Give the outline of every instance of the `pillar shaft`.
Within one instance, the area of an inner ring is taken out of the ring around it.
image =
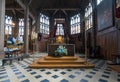
[[[97,16],[97,12],[96,14],[97,10],[97,7],[96,2],[97,4],[96,0],[92,0],[93,13],[93,26],[92,30],[93,34],[93,39],[92,43],[93,49],[95,51],[96,46],[96,42],[97,30],[96,25],[97,27],[97,20],[96,22],[97,18],[96,20]],[[95,52],[93,52],[92,56],[93,54],[95,56],[96,55]]]
[[[0,0],[0,59],[2,56],[1,54],[4,54],[4,28],[5,24],[4,26],[5,14],[5,0]]]
[[[28,38],[29,26],[29,7],[30,6],[26,5],[24,19],[24,48],[25,52],[24,50],[25,55],[28,55],[28,51],[29,45],[28,46],[29,43]]]
[[[37,15],[36,29],[38,30],[35,32],[40,33],[40,15],[38,11],[38,15]],[[39,52],[39,41],[38,41],[38,38],[36,39],[36,41],[35,41],[36,52]],[[38,36],[37,36],[38,37]]]

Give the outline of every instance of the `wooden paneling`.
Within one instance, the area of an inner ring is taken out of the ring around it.
[[[70,42],[68,43],[72,44],[75,44],[75,52],[78,53],[83,52],[81,51],[80,50],[80,49],[82,45],[82,40],[81,42],[82,37],[79,37],[79,34],[73,34],[75,35],[71,35]]]
[[[118,30],[118,53],[120,53],[120,30]]]
[[[39,52],[46,52],[47,50],[47,46],[49,42],[48,35],[44,34],[43,34],[42,33],[40,41],[38,42],[39,48]]]
[[[92,28],[91,28],[87,30],[86,33],[86,37],[87,41],[86,39],[87,43],[86,41],[87,47],[87,56],[90,57],[92,56],[93,50],[92,51],[93,47],[93,32]]]
[[[97,46],[98,44],[101,48],[100,51],[102,56],[106,59],[111,60],[113,59],[112,55],[113,53],[117,53],[117,49],[118,51],[117,46],[117,32],[115,28],[116,27],[112,27],[110,28],[109,28],[103,31],[97,33]]]
[[[40,41],[39,44],[39,52],[46,52],[47,50],[47,45],[48,41]]]

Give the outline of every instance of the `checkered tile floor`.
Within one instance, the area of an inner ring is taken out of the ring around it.
[[[96,67],[91,69],[79,68],[81,69],[31,69],[27,66],[35,59],[31,58],[28,58],[18,62],[13,62],[13,64],[11,65],[7,65],[0,67],[0,82],[120,82],[120,73],[118,73],[114,71],[107,67],[106,61],[104,60],[93,59],[89,59],[89,61],[90,61],[96,65]]]

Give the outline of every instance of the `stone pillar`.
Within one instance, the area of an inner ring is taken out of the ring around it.
[[[4,26],[5,13],[5,0],[0,0],[0,58],[1,58],[5,57],[3,56],[4,52],[4,28],[5,24]]]
[[[51,35],[54,28],[55,21],[54,20],[54,16],[51,16],[50,19],[50,33]],[[52,38],[53,38],[53,37],[52,36]]]
[[[66,15],[66,26],[68,27],[64,27],[67,29],[65,29],[67,33],[67,34],[65,35],[69,37],[71,32],[70,29],[70,17],[69,19],[68,15]]]
[[[84,52],[85,50],[85,18],[84,20],[85,11],[84,11],[80,13],[80,17],[81,21],[80,19],[81,24],[80,22],[81,35],[81,41],[82,45],[81,43],[82,49]]]
[[[97,31],[97,27],[96,29],[97,25],[97,4],[96,6],[97,1],[96,0],[92,0],[93,13],[93,26],[92,30],[93,34],[93,41],[92,42],[93,50],[95,50],[96,46],[96,41]],[[96,55],[94,51],[92,55],[95,56]]]
[[[25,12],[24,17],[24,51],[25,55],[28,55],[29,43],[28,36],[29,38],[28,34],[29,28],[29,4],[27,2],[25,5],[26,7],[24,11]]]
[[[80,15],[81,23],[81,27],[82,39],[81,37],[82,41],[83,49],[85,52],[85,60],[87,64],[87,59],[88,55],[87,50],[87,38],[85,25],[85,19],[84,18],[85,14],[85,10],[82,10],[81,14]]]
[[[54,43],[54,38],[53,40],[54,36],[53,34],[55,22],[54,17],[54,15],[51,15],[50,18],[50,27],[49,25],[50,32],[50,36],[49,34],[50,38],[50,43]]]
[[[70,40],[70,36],[71,32],[70,27],[70,18],[67,14],[66,16],[66,20],[64,26],[64,33],[65,39],[65,43],[69,44]],[[66,33],[66,34],[65,35],[65,33]]]
[[[40,13],[38,12],[36,19],[38,21],[36,22],[36,29],[37,29],[36,32],[37,34],[40,33]],[[39,52],[39,41],[38,41],[38,38],[35,40],[36,52]],[[39,37],[37,36],[37,37]]]

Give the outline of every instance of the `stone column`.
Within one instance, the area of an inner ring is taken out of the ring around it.
[[[81,30],[82,36],[81,40],[82,38],[82,43],[83,49],[85,52],[85,60],[87,64],[87,59],[88,55],[87,50],[87,37],[86,33],[85,20],[84,18],[85,14],[85,10],[82,10],[81,15],[80,13],[81,25]]]
[[[26,7],[24,11],[25,12],[24,17],[24,52],[27,57],[28,53],[29,43],[28,37],[29,25],[29,5],[27,1],[25,5]]]
[[[70,18],[67,14],[66,17],[66,19],[65,24],[67,25],[63,25],[67,27],[64,27],[65,32],[64,30],[64,35],[66,39],[65,40],[65,41],[68,45],[70,41],[69,42],[70,38],[71,31],[70,28]],[[66,36],[65,34],[66,32]]]
[[[93,13],[93,26],[92,30],[93,34],[93,41],[92,42],[93,50],[95,50],[96,46],[96,41],[97,31],[97,27],[96,29],[97,25],[97,7],[96,2],[97,4],[96,0],[92,0]],[[92,55],[95,56],[96,55],[94,51]]]
[[[71,32],[70,29],[70,19],[68,15],[66,15],[66,26],[68,27],[64,27],[67,29],[65,29],[67,33],[67,34],[65,35],[69,37]]]
[[[53,38],[52,31],[53,33],[55,21],[54,20],[54,16],[51,16],[50,19],[50,37]]]
[[[5,24],[4,26],[5,13],[5,0],[0,0],[0,58],[1,58],[5,57],[3,56],[4,52],[4,28]]]
[[[40,12],[39,11],[36,18],[37,22],[36,22],[36,33],[38,34],[38,33],[40,33]],[[39,41],[38,41],[38,38],[35,40],[36,52],[39,52]],[[38,36],[37,36],[38,37]]]
[[[81,44],[82,42],[81,46],[83,51],[85,51],[85,18],[84,20],[85,11],[81,12],[80,13],[80,23],[81,21],[80,25],[81,33],[81,38],[80,36],[81,40]]]
[[[87,53],[88,50],[87,47],[88,42],[87,44],[87,30],[86,29],[84,15],[85,17],[85,10],[82,14],[82,23],[83,27],[82,25],[83,29],[82,28],[83,32],[83,41],[85,53],[85,60],[87,64],[88,51]]]

